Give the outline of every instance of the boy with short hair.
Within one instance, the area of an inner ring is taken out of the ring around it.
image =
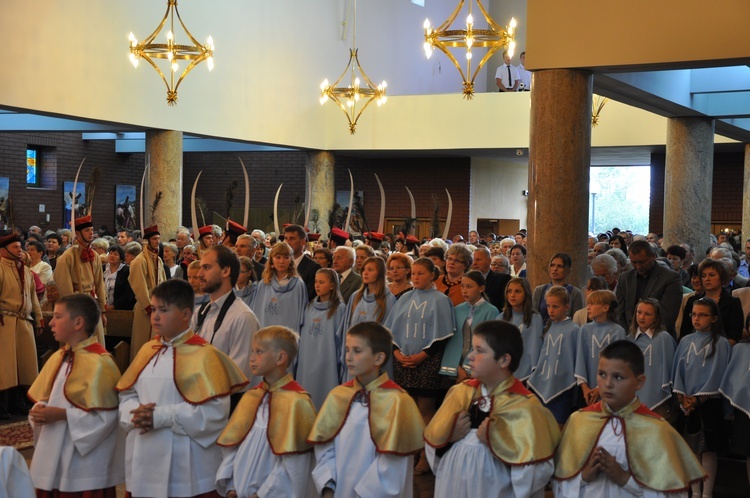
[[[390,357],[393,346],[391,331],[376,322],[363,322],[352,327],[346,334],[346,363],[353,380],[333,389],[322,406],[308,439],[315,447],[316,464],[312,475],[317,490],[324,497],[340,496],[347,497],[360,496],[375,497],[388,496],[410,498],[413,494],[413,456],[423,449],[422,433],[424,425],[416,404],[406,391],[389,379],[387,374],[382,372]]]
[[[679,434],[665,420],[642,404],[636,394],[644,384],[644,357],[639,347],[630,341],[620,340],[613,342],[601,351],[598,369],[599,389],[602,400],[573,414],[566,425],[556,459],[554,489],[557,497],[641,496],[645,498],[680,496],[686,497],[691,484],[705,479],[706,475],[690,449]]]
[[[29,419],[38,435],[30,470],[38,497],[51,497],[63,493],[79,496],[83,493],[88,497],[115,497],[117,485],[124,480],[123,440],[117,422],[118,398],[114,388],[120,377],[120,373],[113,359],[93,335],[100,318],[100,308],[96,301],[88,294],[71,294],[57,301],[50,324],[55,340],[66,344],[51,356],[28,392],[28,396],[36,403],[29,414]]]
[[[151,299],[152,312],[150,318],[155,337],[142,347],[116,387],[120,394],[119,418],[121,427],[127,432],[126,447],[126,490],[134,497],[153,497],[157,496],[188,497],[215,495],[215,477],[221,458],[221,449],[214,444],[226,423],[229,411],[229,395],[244,388],[248,381],[230,358],[192,332],[189,326],[193,308],[194,292],[185,280],[171,279],[153,288]]]
[[[442,405],[425,430],[424,436],[428,460],[436,475],[435,497],[544,497],[544,488],[554,471],[552,459],[561,434],[554,417],[540,402],[513,374],[520,362],[523,354],[523,342],[519,328],[508,322],[495,320],[481,323],[473,330],[472,351],[468,357],[473,378],[451,387]],[[493,475],[492,480],[479,477]]]
[[[250,368],[254,376],[263,377],[262,382],[244,394],[217,442],[222,448],[223,460],[216,476],[216,485],[219,493],[230,498],[255,496],[283,497],[305,497],[311,492],[310,478],[312,447],[307,441],[316,413],[311,398],[287,371],[298,352],[298,335],[289,328],[281,326],[268,326],[253,334]]]

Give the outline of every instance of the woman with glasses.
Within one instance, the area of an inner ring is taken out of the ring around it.
[[[461,285],[463,277],[467,270],[471,268],[473,261],[473,256],[471,250],[464,244],[454,244],[445,252],[445,273],[435,281],[436,288],[450,298],[454,306],[461,304],[464,300],[461,289]]]
[[[386,270],[386,275],[389,282],[388,288],[395,298],[398,299],[413,288],[411,282],[411,259],[402,253],[397,252],[390,255],[387,261]]]
[[[703,289],[703,293],[697,293],[686,301],[680,331],[681,339],[693,332],[692,322],[686,318],[691,315],[695,301],[701,298],[710,298],[717,304],[725,335],[732,346],[741,340],[744,317],[740,299],[731,295],[730,291],[725,286],[729,283],[731,275],[728,264],[721,260],[704,259],[698,267],[698,272]]]

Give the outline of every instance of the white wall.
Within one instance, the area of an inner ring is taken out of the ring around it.
[[[490,159],[474,157],[471,162],[471,186],[470,227],[476,227],[478,218],[516,219],[520,220],[520,227],[525,229],[527,214],[527,197],[522,196],[522,190],[528,189],[528,165],[524,163],[513,163]]]

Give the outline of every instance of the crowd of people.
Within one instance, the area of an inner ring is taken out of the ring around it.
[[[29,411],[25,393],[35,402],[28,417],[41,433],[31,470],[35,487],[44,492],[106,490],[124,480],[132,496],[294,496],[311,492],[326,496],[411,496],[413,475],[436,473],[436,496],[542,496],[550,481],[557,496],[659,496],[670,492],[712,497],[718,454],[727,452],[746,457],[750,476],[750,403],[747,365],[750,358],[750,289],[747,277],[750,239],[742,255],[734,236],[713,236],[705,258],[686,244],[665,247],[657,234],[639,235],[617,229],[589,237],[589,278],[581,290],[569,281],[574,255],[558,252],[549,259],[548,282],[533,288],[526,278],[527,237],[524,230],[507,237],[472,232],[446,240],[370,232],[357,237],[335,227],[324,241],[297,225],[288,225],[278,234],[249,229],[231,221],[225,227],[180,228],[164,243],[157,226],[147,227],[138,241],[128,231],[96,233],[90,216],[76,220],[75,231],[10,233],[0,237],[2,329],[0,418]],[[120,377],[105,350],[107,310],[134,310],[130,368]],[[52,311],[51,330],[63,346],[38,374],[34,334],[42,331],[42,310]],[[90,386],[83,380],[94,373],[102,381]],[[652,449],[656,440],[665,448],[661,456]]]

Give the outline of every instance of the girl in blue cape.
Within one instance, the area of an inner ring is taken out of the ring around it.
[[[317,297],[307,305],[300,339],[297,369],[295,378],[309,393],[315,406],[319,410],[329,392],[342,382],[344,368],[343,357],[343,350],[345,311],[339,289],[338,277],[334,270],[327,268],[317,270],[315,278],[315,289]]]
[[[279,325],[287,327],[299,334],[303,325],[305,309],[308,303],[307,292],[304,282],[298,275],[292,258],[293,254],[291,247],[283,242],[279,242],[271,249],[262,278],[259,283],[251,308],[257,317],[261,328],[273,325]]]
[[[387,287],[385,277],[385,264],[380,257],[368,257],[364,263],[361,271],[362,283],[361,288],[352,295],[346,309],[346,316],[347,330],[358,323],[369,321],[373,321],[383,324],[395,305],[396,299]]]
[[[545,328],[543,343],[537,364],[527,383],[529,388],[539,397],[542,402],[553,414],[558,424],[562,427],[568,419],[575,403],[576,384],[575,367],[576,348],[579,334],[579,326],[571,321],[568,315],[570,303],[570,295],[565,287],[559,286],[552,286],[547,290],[545,298],[548,315],[550,320]]]
[[[591,405],[600,400],[597,375],[598,369],[600,351],[613,341],[625,339],[626,335],[625,330],[614,321],[617,299],[614,293],[608,290],[599,290],[591,293],[587,300],[587,308],[588,316],[592,321],[582,326],[580,330],[576,358],[575,373],[582,390],[583,397],[587,405]]]
[[[521,332],[524,348],[520,363],[514,374],[516,378],[525,382],[530,376],[537,363],[542,345],[543,323],[541,316],[537,312],[533,311],[532,294],[529,282],[525,278],[515,277],[508,282],[505,292],[505,304],[503,312],[498,318],[516,325]]]
[[[646,380],[644,386],[639,390],[638,397],[649,408],[668,420],[673,419],[672,390],[672,371],[676,342],[669,333],[665,331],[662,320],[660,304],[656,299],[648,298],[639,301],[627,339],[638,345],[644,355]]]
[[[704,496],[711,496],[716,477],[717,465],[717,452],[726,450],[726,441],[724,432],[722,400],[719,387],[729,359],[731,347],[723,332],[718,306],[715,301],[709,298],[699,298],[693,305],[691,319],[695,332],[683,337],[678,346],[674,360],[673,389],[687,418],[685,426],[686,433],[694,434],[703,429],[705,436],[705,450],[699,457],[702,465],[708,476],[703,489]],[[700,494],[700,485],[693,485],[693,495]]]
[[[453,304],[447,296],[434,288],[433,283],[439,274],[433,262],[425,257],[416,259],[412,266],[412,282],[415,289],[400,298],[386,321],[385,326],[392,331],[394,339],[394,380],[414,397],[426,425],[435,413],[435,399],[440,386],[439,371],[443,356],[446,340],[454,334]],[[422,452],[414,472],[419,475],[429,472],[429,466]]]
[[[480,323],[490,320],[495,320],[499,313],[498,309],[487,301],[484,296],[485,284],[485,279],[481,272],[472,270],[462,278],[461,291],[465,302],[454,307],[455,329],[455,334],[448,340],[441,367],[440,374],[456,378],[456,382],[461,382],[469,378],[471,374],[469,366],[468,357],[471,347],[472,330]]]
[[[745,322],[743,339],[732,348],[730,360],[725,372],[719,389],[723,396],[730,402],[734,409],[734,418],[731,442],[730,452],[739,455],[745,456],[748,479],[750,482],[750,370],[748,366],[750,362],[750,314]]]

